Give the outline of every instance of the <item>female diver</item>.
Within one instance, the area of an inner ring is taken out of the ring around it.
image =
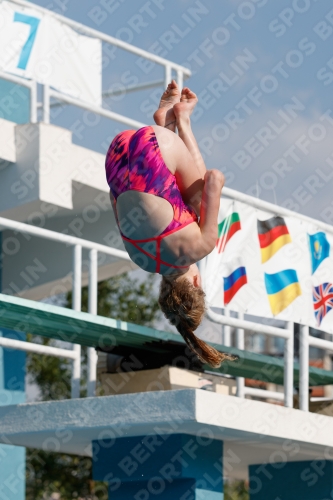
[[[195,336],[193,332],[200,324],[205,311],[205,295],[201,287],[201,277],[196,263],[212,251],[217,241],[217,220],[224,177],[219,170],[207,170],[191,128],[190,116],[198,100],[195,94],[187,87],[180,92],[177,83],[173,80],[162,95],[159,108],[154,115],[156,125],[144,127],[136,131],[127,130],[118,134],[111,143],[106,158],[106,173],[110,191],[110,197],[115,216],[125,247],[133,261],[145,271],[162,274],[159,303],[165,316],[177,329],[189,347],[204,362],[216,367],[229,356],[217,351]],[[175,133],[177,127],[179,136]]]

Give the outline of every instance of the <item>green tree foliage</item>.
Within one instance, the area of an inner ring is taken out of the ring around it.
[[[224,488],[224,500],[249,500],[249,495],[248,488],[245,482],[243,481],[229,481],[231,482],[226,482]]]
[[[88,500],[107,500],[108,496],[106,484],[92,482],[91,467],[91,462],[90,458],[62,454],[41,450],[27,449],[27,485],[26,496],[27,500],[70,500],[75,499]],[[154,290],[155,282],[155,277],[149,274],[142,283],[128,275],[124,274],[98,284],[98,314],[104,316],[147,326],[152,326],[161,316]],[[40,401],[66,399],[70,398],[70,362],[57,358],[30,353],[27,357],[27,369],[30,381],[38,385]],[[86,348],[82,348],[82,373],[81,396],[86,396],[85,372],[87,352]],[[57,345],[55,341],[28,334],[28,340],[50,346]],[[82,288],[82,311],[88,311],[88,288]],[[66,303],[67,307],[71,307],[71,294],[67,294]]]

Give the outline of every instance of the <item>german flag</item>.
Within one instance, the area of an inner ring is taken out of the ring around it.
[[[258,234],[261,251],[262,264],[266,262],[281,248],[292,241],[287,227],[283,217],[276,216],[264,221],[258,220]]]
[[[218,239],[216,243],[216,247],[219,253],[223,252],[227,243],[236,232],[241,229],[241,226],[239,214],[237,212],[233,212],[220,223],[218,225]]]

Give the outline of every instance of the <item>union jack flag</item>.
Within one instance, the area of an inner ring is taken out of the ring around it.
[[[313,292],[314,312],[319,327],[323,319],[326,315],[333,307],[333,285],[329,283],[324,283],[320,285],[313,287]]]

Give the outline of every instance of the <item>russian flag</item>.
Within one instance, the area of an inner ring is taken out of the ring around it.
[[[247,282],[247,276],[245,267],[242,263],[240,259],[236,259],[228,265],[229,269],[233,269],[231,273],[224,277],[223,276],[224,298],[224,305],[229,304],[233,298],[237,293]]]

